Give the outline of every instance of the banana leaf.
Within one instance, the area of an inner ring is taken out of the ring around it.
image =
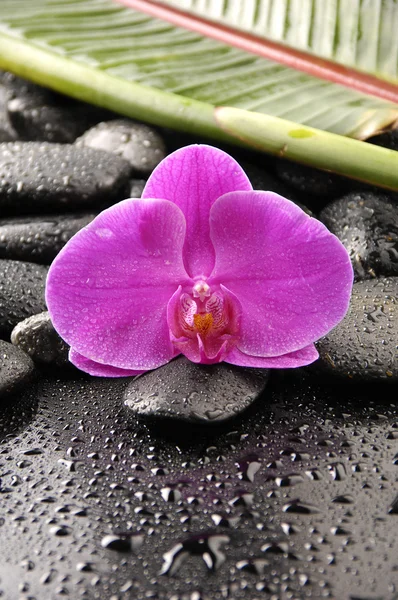
[[[398,104],[317,78],[146,14],[109,0],[0,0],[0,67],[59,91],[138,119],[220,140],[242,144],[393,189],[398,189],[398,153],[351,139],[365,139],[379,132],[392,128],[398,120]]]
[[[170,6],[227,26],[256,35],[261,38],[274,40],[316,56],[325,58],[398,84],[398,2],[393,0],[203,0],[155,0],[154,4]]]

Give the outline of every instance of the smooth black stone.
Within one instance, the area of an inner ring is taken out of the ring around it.
[[[125,391],[125,406],[135,415],[144,417],[177,419],[194,423],[199,422],[210,424],[221,422],[236,416],[250,406],[263,390],[268,380],[269,374],[268,370],[242,368],[224,363],[215,365],[200,365],[190,362],[184,357],[179,357],[162,367],[139,377],[131,381]]]
[[[373,137],[366,140],[369,143],[397,151],[398,151],[398,130],[396,129],[383,133]]]
[[[45,282],[48,270],[46,266],[38,265],[33,263],[5,260],[0,260],[0,338],[8,339],[13,328],[21,321],[30,316],[41,312],[46,309],[44,297]]]
[[[32,358],[34,362],[61,367],[71,366],[68,357],[69,347],[60,337],[53,327],[48,311],[29,317],[16,325],[11,334],[11,342],[25,352]]]
[[[142,195],[142,193],[146,184],[146,180],[140,179],[133,179],[131,180],[130,181],[130,192],[129,197],[134,198],[140,198]]]
[[[61,211],[68,210],[72,207],[80,207],[109,205],[124,198],[126,194],[131,168],[130,164],[118,156],[89,148],[79,148],[73,145],[59,144],[50,144],[46,142],[12,142],[0,144],[0,208],[16,214],[37,212],[46,210]]]
[[[0,142],[5,142],[12,141],[16,140],[18,136],[16,132],[12,126],[9,119],[7,106],[8,98],[8,92],[5,86],[0,83]]]
[[[19,139],[63,143],[71,143],[85,131],[99,121],[107,117],[109,112],[85,103],[77,101],[30,82],[24,80],[10,73],[3,73],[1,78],[3,86],[7,91],[7,110],[9,119],[12,126],[17,133]]]
[[[94,148],[102,150],[119,155],[130,162],[135,171],[149,175],[153,170],[166,155],[166,151],[164,142],[160,135],[152,128],[144,124],[135,122],[127,119],[117,119],[98,124],[86,132],[76,141],[76,145]]]
[[[24,385],[31,379],[34,371],[34,364],[30,357],[20,349],[5,341],[0,340],[0,399],[6,396],[19,392]]]
[[[319,217],[329,229],[333,233],[340,239],[348,251],[358,280],[383,276],[398,276],[398,205],[381,194],[377,196],[371,193],[359,192],[350,194],[341,199],[331,203],[321,212]]]
[[[398,381],[398,277],[362,281],[354,284],[349,311],[343,320],[328,334],[317,343],[320,358],[314,366],[335,376],[354,381]]]
[[[0,258],[5,258],[17,260],[35,262],[41,264],[50,264],[68,240],[95,217],[94,213],[35,216],[19,217],[0,219]]]
[[[334,174],[309,167],[286,160],[278,160],[275,165],[276,173],[281,180],[298,192],[308,195],[310,201],[315,202],[318,209],[327,199],[339,197],[346,188],[348,184],[346,179]]]
[[[252,185],[254,190],[271,191],[280,195],[290,200],[299,206],[305,212],[311,216],[313,215],[312,211],[306,206],[298,200],[298,197],[294,190],[269,172],[269,171],[256,165],[239,159],[239,162],[246,173]]]

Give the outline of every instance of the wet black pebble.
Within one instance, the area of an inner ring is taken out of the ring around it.
[[[0,260],[0,338],[8,339],[13,327],[29,316],[39,313],[46,309],[44,298],[45,281],[48,269],[44,266],[32,263],[6,260]]]
[[[118,119],[100,123],[84,133],[76,142],[76,145],[99,149],[118,155],[129,161],[135,171],[145,174],[150,174],[153,170],[166,155],[165,145],[161,136],[152,128],[144,124],[135,122],[127,119]]]
[[[73,145],[51,144],[44,142],[11,142],[0,144],[0,208],[12,214],[29,213],[48,210],[60,211],[75,207],[110,205],[126,197],[131,166],[128,162],[118,156],[87,148],[79,148]]]
[[[267,170],[256,165],[240,160],[238,160],[249,178],[254,190],[271,191],[280,195],[292,201],[299,206],[305,212],[311,216],[313,215],[312,211],[306,206],[298,200],[297,194],[290,187],[273,175]]]
[[[104,110],[72,99],[30,82],[24,80],[10,73],[3,73],[1,80],[3,87],[7,93],[7,107],[8,117],[12,127],[17,133],[19,139],[65,143],[71,143],[86,130],[109,114]]]
[[[125,393],[125,406],[135,415],[154,418],[170,418],[191,422],[218,423],[236,416],[245,410],[262,392],[268,380],[268,370],[261,370],[238,367],[224,363],[215,365],[200,365],[190,362],[184,357],[180,357],[166,365],[139,377],[128,384]]]
[[[46,311],[39,314],[31,316],[16,325],[11,334],[11,342],[32,357],[34,362],[61,367],[70,366],[71,364],[68,359],[69,348],[54,329],[48,312]]]
[[[142,193],[146,184],[146,180],[140,179],[133,179],[131,180],[130,181],[130,190],[129,197],[134,198],[140,198],[142,195]]]
[[[81,214],[74,214],[16,217],[0,219],[0,258],[6,258],[34,262],[41,264],[50,264],[55,257],[68,240],[95,217],[95,213],[87,213]]]
[[[385,278],[359,282],[354,285],[350,307],[345,319],[326,336],[317,343],[320,359],[314,366],[334,375],[360,382],[377,380],[396,381],[398,376],[398,278]]]
[[[18,138],[17,133],[14,129],[9,119],[7,106],[8,98],[8,93],[6,87],[0,83],[0,142],[14,141]]]
[[[398,151],[398,130],[394,128],[394,130],[383,133],[366,140],[368,142],[379,146]]]
[[[19,391],[32,377],[34,370],[34,364],[30,357],[20,349],[5,341],[0,340],[0,399]]]
[[[357,192],[348,195],[328,205],[320,214],[320,218],[329,229],[333,233],[340,239],[349,252],[357,280],[382,276],[398,276],[398,205],[381,194],[377,195],[367,192]]]
[[[334,174],[295,163],[285,160],[280,160],[276,162],[276,172],[279,178],[285,183],[297,191],[308,196],[309,201],[314,203],[314,207],[319,207],[328,199],[338,197],[346,188],[348,184],[345,179]]]

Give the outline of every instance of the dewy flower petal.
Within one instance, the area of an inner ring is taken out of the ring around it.
[[[321,222],[308,216],[295,204],[271,192],[252,191],[248,192],[232,192],[218,199],[211,209],[211,237],[216,251],[216,264],[211,276],[212,284],[223,283],[235,294],[242,306],[241,332],[238,347],[245,354],[264,357],[281,356],[303,348],[323,336],[342,319],[348,308],[353,276],[349,256],[341,243]]]
[[[251,356],[243,353],[238,348],[234,348],[228,355],[225,362],[241,366],[264,368],[295,368],[307,365],[315,361],[319,356],[318,352],[313,344],[312,344],[304,348],[284,355],[272,357],[263,357]]]
[[[150,177],[143,191],[142,198],[165,198],[177,204],[184,214],[186,220],[187,232],[184,248],[184,262],[187,272],[191,277],[200,276],[209,276],[214,266],[215,255],[209,232],[209,215],[211,207],[216,200],[225,193],[237,190],[247,191],[252,190],[250,181],[240,166],[231,156],[216,148],[204,145],[192,145],[175,151],[159,164]]]
[[[106,210],[70,240],[54,261],[48,275],[46,294],[47,305],[55,327],[63,339],[77,352],[92,361],[130,370],[146,370],[155,368],[171,360],[176,352],[170,340],[166,317],[167,304],[179,283],[190,283],[182,262],[182,250],[185,234],[185,222],[183,214],[177,206],[166,200],[138,200],[124,201]]]
[[[173,153],[155,169],[146,186],[143,199],[126,200],[106,210],[72,238],[56,258],[49,271],[46,294],[47,304],[55,328],[71,347],[70,360],[82,370],[97,376],[131,376],[162,365],[181,353],[194,362],[210,364],[222,361],[249,367],[280,368],[298,367],[313,362],[318,356],[313,343],[342,319],[348,307],[353,278],[349,257],[341,243],[319,221],[310,218],[293,203],[271,192],[254,192],[245,174],[236,162],[222,151],[208,146],[190,146]]]
[[[124,369],[96,362],[85,357],[80,354],[75,350],[72,347],[69,352],[69,359],[72,364],[83,371],[93,376],[108,377],[120,377],[135,376],[143,373],[146,371],[140,371]]]

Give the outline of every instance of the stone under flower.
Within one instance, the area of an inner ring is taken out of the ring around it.
[[[193,145],[178,150],[161,162],[151,175],[140,199],[128,199],[105,210],[69,241],[54,261],[48,275],[46,294],[47,305],[56,330],[71,347],[69,360],[79,368],[93,375],[112,377],[134,375],[159,367],[182,353],[193,362],[211,364],[223,361],[241,366],[275,368],[299,367],[313,362],[318,356],[314,342],[333,328],[344,316],[348,308],[353,278],[350,260],[342,244],[323,224],[307,215],[295,204],[272,192],[254,191],[245,173],[234,159],[220,150],[206,145]]]

